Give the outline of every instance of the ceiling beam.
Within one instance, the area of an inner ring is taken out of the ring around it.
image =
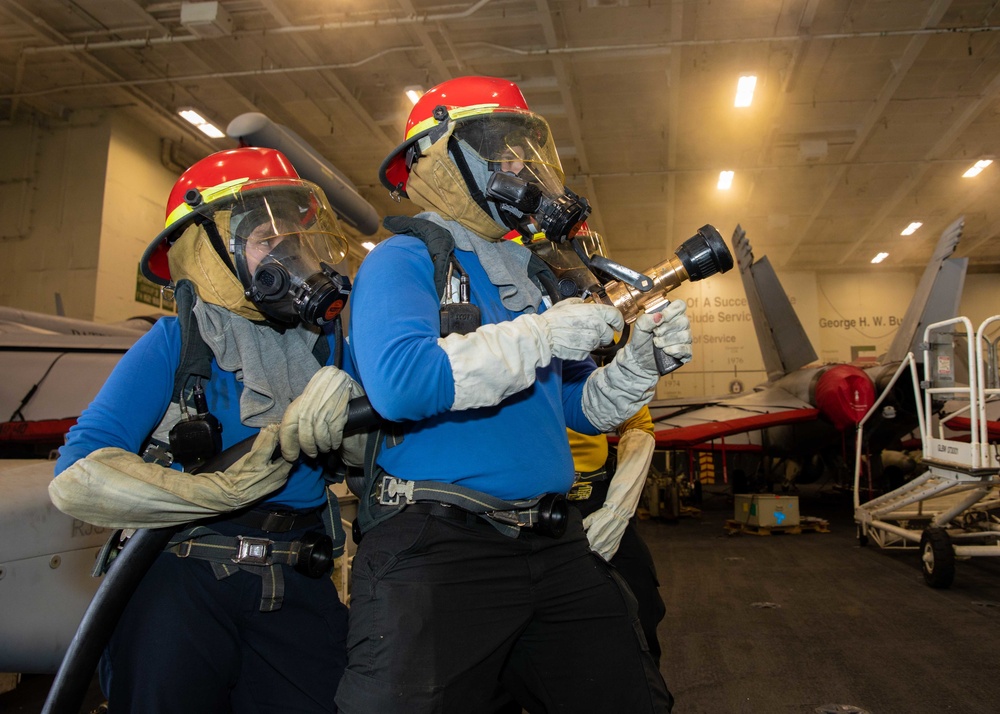
[[[844,162],[836,169],[824,188],[799,236],[790,244],[776,262],[778,267],[784,267],[789,264],[798,248],[809,234],[818,218],[825,210],[830,199],[840,184],[853,161],[866,143],[889,103],[929,40],[929,35],[915,35],[909,41],[899,61],[894,64],[894,71],[880,91],[873,105],[859,126],[856,138],[849,150]],[[938,23],[951,4],[951,0],[936,0],[923,19],[922,28]]]

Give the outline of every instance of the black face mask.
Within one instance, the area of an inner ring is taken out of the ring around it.
[[[508,172],[497,171],[491,175],[486,187],[486,198],[495,202],[508,227],[518,231],[527,238],[532,238],[536,230],[543,232],[548,239],[558,244],[568,240],[574,228],[587,219],[592,211],[588,201],[564,186],[562,195],[552,197],[544,194],[538,184]]]
[[[309,325],[322,325],[336,318],[346,305],[351,289],[349,279],[302,249],[302,237],[289,235],[279,240],[270,252],[260,258],[250,276],[244,241],[238,241],[234,251],[238,275],[245,288],[245,295],[269,319],[282,326],[290,326],[302,322]]]
[[[281,262],[268,258],[257,265],[245,295],[267,316],[280,324],[290,325],[300,321],[309,325],[322,325],[336,318],[346,305],[351,289],[350,280],[325,263],[320,263],[320,270],[301,279],[293,268],[295,261],[286,259]]]

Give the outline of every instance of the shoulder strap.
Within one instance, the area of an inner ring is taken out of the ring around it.
[[[425,219],[403,216],[387,216],[383,221],[384,227],[396,234],[413,236],[424,242],[430,255],[434,268],[434,283],[440,298],[444,295],[447,281],[448,267],[454,258],[455,242],[449,231],[431,221]]]
[[[439,297],[444,297],[449,263],[454,260],[455,240],[446,229],[426,219],[403,216],[387,216],[382,223],[386,228],[396,234],[413,236],[424,242],[430,255],[434,268],[434,281]],[[558,280],[549,266],[532,251],[527,267],[528,277],[537,283],[549,296],[553,303],[561,299],[558,289]]]
[[[196,295],[193,284],[187,280],[181,280],[177,285],[174,296],[181,333],[181,356],[175,375],[171,402],[179,402],[183,391],[192,376],[198,376],[208,380],[212,375],[211,367],[214,356],[210,348],[201,336],[193,310]]]
[[[548,265],[535,253],[531,252],[527,268],[529,278],[536,282],[548,295],[553,304],[562,298],[558,288],[558,281],[554,273]]]

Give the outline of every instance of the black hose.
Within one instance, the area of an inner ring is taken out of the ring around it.
[[[138,585],[156,558],[165,548],[174,532],[174,528],[140,529],[129,539],[105,576],[86,612],[71,642],[53,682],[41,714],[77,714],[88,689],[101,655],[116,626],[121,614]]]
[[[108,571],[83,617],[62,661],[48,694],[41,714],[78,714],[102,653],[110,638],[126,605],[143,577],[180,527],[150,529],[139,529],[127,540]],[[257,436],[252,436],[226,449],[196,469],[193,473],[224,471],[249,451]],[[366,397],[359,397],[349,403],[346,430],[358,430],[374,424],[380,419]]]

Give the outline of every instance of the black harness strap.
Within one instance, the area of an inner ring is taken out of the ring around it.
[[[214,355],[208,345],[201,336],[193,309],[197,297],[193,283],[187,280],[180,280],[175,289],[174,297],[177,308],[177,316],[181,331],[181,355],[175,375],[171,401],[182,403],[181,396],[192,376],[197,376],[207,380],[211,378]]]
[[[434,281],[439,297],[443,297],[447,286],[448,268],[454,260],[455,242],[449,231],[431,221],[425,219],[403,216],[387,216],[383,222],[384,227],[396,234],[410,235],[421,240],[426,246],[434,267]]]

